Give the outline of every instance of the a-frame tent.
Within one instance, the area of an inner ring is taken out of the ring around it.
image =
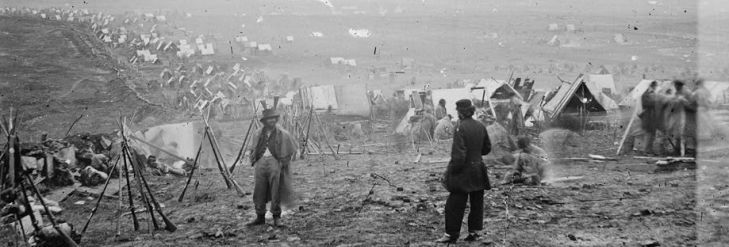
[[[500,100],[509,100],[509,93],[514,93],[519,99],[524,100],[519,92],[510,85],[504,81],[500,80],[490,79],[481,79],[476,86],[479,87],[484,87],[486,91],[486,96],[491,99]],[[477,95],[481,95],[482,90],[474,90],[473,93]]]
[[[729,82],[711,81],[704,81],[704,87],[708,89],[711,94],[710,102],[714,104],[723,105],[729,104]]]
[[[652,81],[658,81],[657,92],[663,92],[669,89],[675,90],[671,80],[653,80],[643,79],[635,85],[635,86],[623,100],[619,104],[619,106],[631,108],[636,106],[641,107],[640,101],[641,97],[645,91],[649,88]]]
[[[187,122],[161,125],[142,130],[131,134],[129,140],[134,147],[144,155],[155,155],[159,161],[171,165],[176,163],[180,163],[180,158],[185,158],[194,159],[198,148],[202,145],[203,147],[199,161],[199,166],[205,168],[211,168],[216,166],[215,160],[210,142],[203,138],[205,126],[204,122],[200,121]],[[239,148],[243,140],[246,129],[250,121],[256,120],[249,120],[244,122],[218,123],[210,123],[211,131],[215,133],[219,142],[219,151],[222,155],[223,160],[227,165],[231,165],[235,159]]]
[[[313,106],[316,111],[326,111],[330,109],[336,114],[352,116],[370,117],[371,111],[370,101],[367,96],[367,87],[362,84],[347,84],[343,85],[326,85],[301,88],[299,91],[304,106]]]
[[[592,114],[606,114],[606,109],[597,99],[587,86],[584,80],[584,75],[580,74],[573,83],[564,83],[561,85],[552,99],[545,104],[542,108],[546,113],[546,115],[550,121],[557,118],[564,113],[571,114],[579,114],[583,113]]]

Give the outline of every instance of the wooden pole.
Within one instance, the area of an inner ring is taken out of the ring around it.
[[[200,154],[201,153],[205,138],[207,137],[207,132],[204,132],[202,137],[201,142],[199,147],[194,161],[187,181],[178,199],[178,202],[182,202],[183,199],[190,182],[191,182],[194,172],[195,171],[197,167]]]
[[[232,174],[238,162],[239,162],[243,155],[245,151],[246,145],[247,147],[249,137],[253,126],[255,121],[256,121],[256,117],[254,116],[249,125],[248,129],[244,138],[243,143],[240,149],[236,158],[232,164],[231,169],[230,167],[229,172]]]
[[[310,110],[309,117],[307,123],[306,132],[304,141],[302,145],[302,149],[300,154],[300,158],[303,159],[304,158],[304,154],[306,151],[308,144],[310,129],[313,115],[314,111],[314,107],[312,106],[311,105]]]
[[[116,219],[116,233],[115,237],[117,237],[117,238],[121,236],[121,232],[120,223],[122,215],[123,209],[122,211],[123,203],[122,178],[123,175],[122,170],[122,166],[118,166],[120,167],[117,167],[119,176],[118,187],[119,200],[118,205],[118,210],[119,214],[117,218]],[[128,182],[127,185],[128,187]]]
[[[210,140],[213,153],[215,157],[216,161],[221,169],[222,174],[231,186],[236,189],[236,190],[240,197],[245,195],[243,190],[240,186],[232,177],[226,168],[227,167],[224,160],[223,161],[222,153],[220,153],[216,138],[215,138],[214,134],[208,127],[208,139]]]
[[[210,128],[205,117],[203,117],[204,122],[205,126],[204,130],[206,134],[210,145],[213,152],[214,157],[216,161],[216,164],[222,176],[227,188],[230,189],[232,188],[231,181],[230,183],[229,178],[226,173],[227,169],[226,167],[222,166],[221,161],[220,163],[219,158],[217,155],[217,151],[216,153],[213,140],[211,137],[211,131],[208,129]]]
[[[617,150],[616,155],[620,155],[620,153],[624,144],[625,141],[630,131],[635,118],[637,114],[638,108],[637,106],[634,106],[634,110],[632,114],[631,115],[629,123],[621,139],[619,146]]]
[[[321,125],[322,125],[321,119],[319,118],[318,114],[314,113],[314,115],[316,118],[318,122],[317,126],[318,126],[324,137],[325,142],[328,147],[332,153],[333,157],[337,160],[339,160],[340,159],[333,147],[330,144],[328,140],[328,138],[324,129]]]

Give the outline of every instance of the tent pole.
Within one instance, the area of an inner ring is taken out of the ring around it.
[[[632,114],[628,125],[621,139],[619,146],[617,150],[616,155],[619,155],[621,151],[628,134],[631,128],[635,118],[637,114],[638,108],[637,106],[634,106],[634,110]]]
[[[322,133],[326,144],[332,153],[333,157],[337,160],[339,160],[340,159],[333,148],[330,144],[327,137],[326,132],[323,127],[322,124],[322,122],[318,114],[314,112],[313,114],[316,118],[318,123],[317,125]]]

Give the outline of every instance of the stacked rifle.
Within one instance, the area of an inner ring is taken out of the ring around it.
[[[226,165],[221,152],[220,152],[217,139],[214,133],[211,129],[208,122],[209,110],[207,116],[203,115],[203,120],[205,127],[202,139],[198,149],[189,175],[185,186],[178,199],[179,202],[183,202],[182,201],[196,169],[197,169],[199,158],[202,150],[203,144],[206,140],[209,142],[218,168],[228,189],[234,188],[240,197],[246,195],[241,187],[233,178],[231,174],[235,166],[235,163],[229,170]],[[250,132],[250,126],[249,128],[249,134]]]
[[[56,220],[53,214],[49,209],[29,173],[22,164],[20,150],[20,141],[17,135],[17,125],[18,119],[17,114],[12,107],[10,110],[10,116],[6,121],[4,115],[0,122],[0,128],[7,137],[7,143],[0,158],[0,176],[1,198],[4,204],[8,204],[11,212],[15,218],[16,223],[20,226],[24,241],[28,239],[23,225],[20,219],[29,215],[33,227],[35,236],[39,237],[42,233],[43,228],[36,217],[30,204],[29,196],[27,190],[30,190],[37,198],[51,223],[52,229],[56,231],[50,234],[54,237],[59,238],[68,246],[78,246],[77,242],[80,237],[73,230],[67,223],[60,224]],[[72,237],[76,237],[75,241]]]
[[[141,198],[143,204],[149,214],[150,218],[148,230],[150,234],[155,230],[161,229],[154,213],[156,211],[159,215],[165,224],[165,231],[173,232],[178,228],[166,216],[150,188],[144,176],[143,160],[131,150],[127,136],[126,123],[126,119],[122,118],[119,124],[122,136],[121,148],[121,152],[116,159],[114,165],[110,168],[109,175],[92,211],[87,220],[80,234],[83,235],[87,229],[93,217],[97,211],[111,178],[111,174],[117,169],[120,174],[120,183],[123,176],[127,183],[126,190],[128,197],[129,206],[135,232],[139,230],[139,223],[134,204],[130,174],[130,170],[132,171],[138,192]],[[119,190],[120,202],[119,206],[122,207],[122,195],[123,191]],[[121,234],[117,227],[117,236]],[[118,166],[121,161],[122,167]]]

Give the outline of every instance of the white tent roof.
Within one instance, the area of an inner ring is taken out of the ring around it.
[[[613,78],[611,74],[593,74],[587,76],[586,85],[595,98],[601,103],[606,110],[614,110],[619,108],[618,104],[611,98],[607,94],[603,93],[603,89],[608,89],[615,94],[616,90]]]
[[[452,115],[452,116],[456,117],[456,101],[463,99],[471,99],[475,97],[469,88],[454,88],[452,89],[441,89],[431,90],[431,96],[433,105],[437,107],[439,99],[444,99],[446,102],[446,109],[447,113]],[[478,96],[479,99],[482,96]]]
[[[631,106],[635,105],[635,103],[639,101],[643,93],[649,88],[650,84],[653,80],[642,79],[633,89],[619,104],[621,106]],[[667,80],[658,80],[658,91],[664,90],[672,86],[671,81]]]
[[[554,97],[541,108],[547,112],[550,119],[553,119],[563,112],[572,99],[573,97],[577,96],[578,92],[583,94],[584,97],[588,98],[591,97],[585,93],[589,93],[596,99],[598,98],[597,94],[588,88],[584,80],[584,75],[580,75],[575,81],[570,84],[564,83],[559,88]],[[597,102],[605,111],[607,107],[603,105],[601,101],[597,100]],[[587,87],[586,91],[579,90],[583,84]]]
[[[592,89],[590,90],[594,89],[601,90],[598,92],[602,92],[602,89],[610,89],[613,94],[617,93],[617,91],[613,77],[611,74],[591,74],[587,76],[587,80],[588,86]],[[592,92],[595,93],[597,92]]]
[[[504,86],[511,91],[515,93],[519,98],[523,100],[521,94],[503,80],[487,79],[481,79],[475,87],[484,87],[486,91],[486,95],[488,98],[492,98],[496,92],[500,87]],[[483,90],[473,90],[473,94],[478,96],[478,99],[482,97]]]
[[[318,86],[306,88],[302,89],[302,95],[305,95],[305,97],[301,97],[306,101],[304,103],[307,105],[313,105],[314,109],[321,110],[328,109],[331,105],[332,109],[337,109],[338,107],[336,95],[336,91],[333,85],[326,85],[322,86]]]
[[[326,110],[331,106],[332,110],[339,114],[346,115],[356,115],[366,117],[370,115],[370,109],[369,100],[367,96],[367,91],[365,85],[357,84],[349,84],[336,86],[332,85],[327,85],[303,88],[300,91],[304,105],[312,105],[315,110]]]
[[[711,97],[710,101],[716,103],[725,104],[729,103],[729,82],[709,81],[704,81],[704,85],[711,93]]]

